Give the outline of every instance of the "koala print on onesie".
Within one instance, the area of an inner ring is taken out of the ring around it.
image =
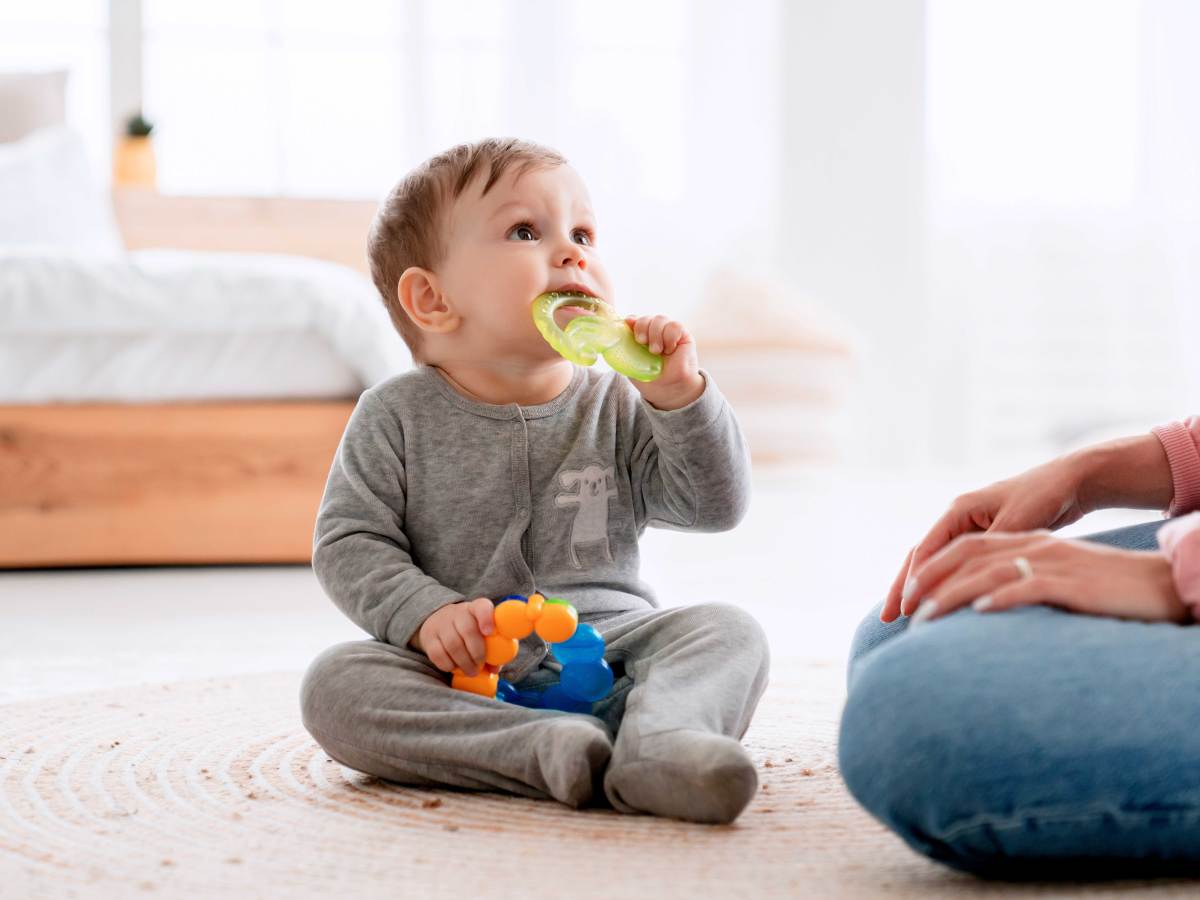
[[[570,557],[572,566],[577,569],[583,569],[577,548],[587,545],[602,545],[605,559],[613,561],[608,535],[609,499],[618,497],[614,474],[614,466],[602,467],[596,463],[581,469],[559,471],[558,481],[566,491],[555,495],[555,506],[562,508],[575,508],[570,537]]]

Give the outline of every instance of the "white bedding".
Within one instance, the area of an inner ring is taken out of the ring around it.
[[[365,387],[411,366],[409,352],[394,330],[370,280],[350,268],[307,258],[258,254],[223,254],[182,251],[140,251],[110,258],[11,249],[0,254],[0,403],[187,401],[205,399],[270,399],[355,397]]]

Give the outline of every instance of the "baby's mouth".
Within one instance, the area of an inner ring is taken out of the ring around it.
[[[559,295],[574,295],[565,304],[554,311],[554,323],[561,329],[565,328],[568,323],[577,317],[597,314],[597,305],[600,301],[588,292],[573,289],[561,291]]]
[[[596,315],[595,310],[579,306],[569,305],[558,308],[554,313],[554,320],[560,329],[566,328],[567,323],[580,316],[591,315]]]

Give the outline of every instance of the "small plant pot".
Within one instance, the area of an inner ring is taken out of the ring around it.
[[[113,178],[116,185],[124,187],[133,187],[154,188],[156,184],[156,161],[152,139],[148,136],[124,136],[115,149],[113,160]]]

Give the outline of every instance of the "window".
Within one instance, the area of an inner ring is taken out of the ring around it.
[[[683,0],[646,4],[535,3],[489,0],[453,3],[340,0],[336,17],[324,1],[228,0],[198,4],[143,0],[145,105],[148,117],[157,123],[161,188],[166,192],[380,196],[401,172],[451,144],[488,135],[518,134],[556,146],[573,158],[591,157],[611,163],[614,153],[637,151],[630,170],[643,189],[663,198],[682,194],[688,57],[688,6]]]
[[[927,134],[934,188],[949,200],[997,205],[1088,206],[1129,204],[1137,190],[1139,122],[1140,4],[1135,0],[929,0],[927,11]]]
[[[7,71],[45,71],[66,69],[68,73],[66,111],[68,123],[82,132],[86,140],[91,164],[100,180],[107,182],[111,160],[112,131],[109,116],[108,0],[39,0],[35,3],[8,3],[0,17],[0,66]]]

